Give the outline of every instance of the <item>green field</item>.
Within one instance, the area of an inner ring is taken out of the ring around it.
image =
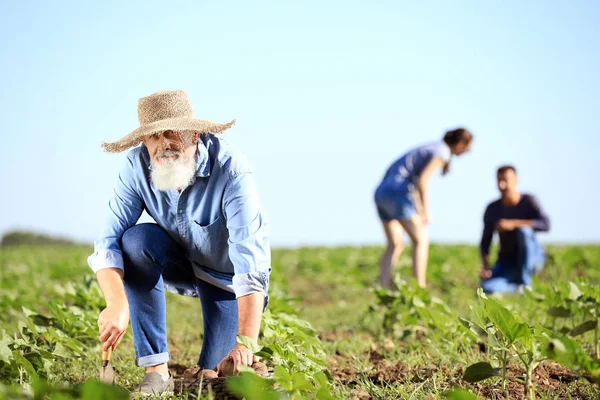
[[[231,383],[250,400],[279,397],[271,392],[274,383],[284,398],[430,399],[445,398],[453,388],[461,388],[483,399],[518,399],[532,397],[543,399],[600,399],[600,364],[596,361],[600,291],[600,246],[550,246],[548,266],[535,280],[533,292],[496,299],[479,299],[476,292],[479,269],[478,250],[472,246],[432,246],[428,273],[429,293],[416,288],[410,276],[410,248],[404,252],[397,267],[399,292],[375,290],[381,247],[362,247],[279,249],[273,250],[272,301],[264,321],[262,344],[272,351],[266,363],[275,370],[274,379],[264,380],[247,373]],[[55,398],[101,398],[102,388],[90,380],[98,376],[100,349],[96,336],[95,318],[103,306],[101,295],[85,262],[91,248],[74,246],[0,247],[0,383],[0,398],[32,398],[32,393],[48,392]],[[202,318],[198,300],[167,294],[169,342],[174,374],[196,363],[202,340]],[[130,333],[113,355],[118,385],[130,391],[141,379],[143,371],[135,366],[132,338]],[[469,399],[468,394],[455,392],[449,397]],[[492,373],[496,375],[475,383],[467,383]],[[483,364],[467,370],[468,365],[487,362],[494,370]],[[115,398],[123,393],[117,391],[103,398]],[[39,382],[51,381],[51,386]]]

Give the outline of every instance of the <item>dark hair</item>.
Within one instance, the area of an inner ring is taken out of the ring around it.
[[[512,165],[502,165],[504,166],[500,166],[497,170],[497,175],[502,174],[510,170],[512,170],[516,176],[517,173],[516,168]]]
[[[447,145],[452,146],[456,145],[461,142],[465,142],[470,143],[473,137],[471,133],[467,129],[463,128],[456,128],[458,129],[451,130],[446,132],[443,138],[443,140]]]
[[[455,128],[457,129],[447,131],[444,136],[443,140],[447,145],[451,147],[456,145],[462,142],[470,143],[473,139],[473,135],[467,129],[463,128]],[[443,168],[442,175],[446,175],[450,170],[450,162],[447,162]]]

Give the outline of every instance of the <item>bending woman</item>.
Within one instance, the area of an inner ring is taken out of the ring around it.
[[[412,242],[412,251],[413,273],[420,287],[426,287],[426,270],[428,259],[429,243],[425,226],[430,222],[430,216],[428,210],[428,182],[433,173],[443,167],[442,175],[446,175],[449,171],[449,164],[452,155],[459,156],[471,150],[472,134],[466,129],[460,128],[446,132],[442,141],[424,145],[411,150],[391,165],[375,193],[375,201],[379,216],[382,222],[387,239],[387,248],[381,260],[381,267],[380,284],[388,289],[392,284],[392,269],[398,258],[403,248],[403,230],[406,231]]]

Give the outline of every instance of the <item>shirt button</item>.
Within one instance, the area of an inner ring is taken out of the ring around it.
[[[180,209],[179,212],[179,214],[182,214],[183,212],[184,211]]]

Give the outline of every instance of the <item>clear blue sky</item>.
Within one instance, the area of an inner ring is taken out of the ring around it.
[[[240,2],[159,2],[3,1],[0,5],[0,110],[3,150],[1,173],[0,232],[15,228],[30,228],[91,242],[101,230],[115,178],[125,156],[102,153],[100,142],[119,138],[137,127],[137,99],[163,89],[186,89],[190,94],[198,117],[218,121],[238,120],[237,125],[225,136],[248,156],[255,169],[261,197],[272,223],[272,242],[276,245],[382,243],[383,237],[371,196],[388,165],[412,145],[440,139],[445,129],[465,124],[476,135],[473,152],[453,162],[451,175],[431,181],[432,240],[448,242],[478,242],[484,205],[496,198],[495,169],[501,163],[515,163],[520,170],[521,190],[536,194],[551,215],[554,230],[543,238],[548,241],[600,241],[599,211],[600,87],[600,1],[519,1],[360,2],[356,1]]]

